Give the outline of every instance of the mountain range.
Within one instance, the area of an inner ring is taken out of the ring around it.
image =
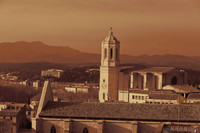
[[[39,41],[31,42],[19,41],[21,42],[8,42],[0,43],[0,62],[14,62],[18,63],[29,62],[43,62],[41,61],[56,63],[82,64],[93,63],[100,63],[100,54],[86,53],[69,47],[63,46],[50,46],[43,43]],[[180,55],[174,55],[170,54],[162,55],[155,55],[151,56],[147,55],[136,56],[124,55],[122,54],[120,57],[121,63],[125,64],[130,63],[137,63],[150,65],[155,66],[172,66],[191,69],[200,70],[200,57],[191,57]]]

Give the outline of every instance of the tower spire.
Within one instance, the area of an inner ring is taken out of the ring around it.
[[[110,27],[109,35],[112,36],[113,34],[112,27]]]

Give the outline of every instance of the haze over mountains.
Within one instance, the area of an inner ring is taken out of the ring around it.
[[[42,61],[56,63],[68,63],[72,64],[93,63],[100,63],[100,54],[85,53],[78,50],[73,49],[69,47],[59,46],[50,46],[38,41],[32,42],[26,42],[23,41],[19,42],[12,42],[0,43],[0,62],[14,62],[18,63],[23,62],[40,62]],[[147,55],[137,56],[121,55],[121,63],[138,63],[157,66],[173,66],[192,69],[200,70],[200,57],[190,57],[178,55],[172,55],[169,54],[165,55],[157,55],[149,56]]]

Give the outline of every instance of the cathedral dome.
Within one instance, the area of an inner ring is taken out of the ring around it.
[[[103,42],[106,43],[119,43],[119,42],[115,36],[113,36],[112,28],[111,26],[109,33],[109,34],[105,39]]]

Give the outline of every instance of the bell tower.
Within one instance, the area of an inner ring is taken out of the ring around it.
[[[117,39],[113,34],[112,28],[110,28],[109,34],[102,43],[101,48],[101,57],[100,76],[100,85],[99,96],[99,100],[100,102],[111,101],[117,101],[118,99],[118,87],[119,73],[120,55],[120,43]]]

